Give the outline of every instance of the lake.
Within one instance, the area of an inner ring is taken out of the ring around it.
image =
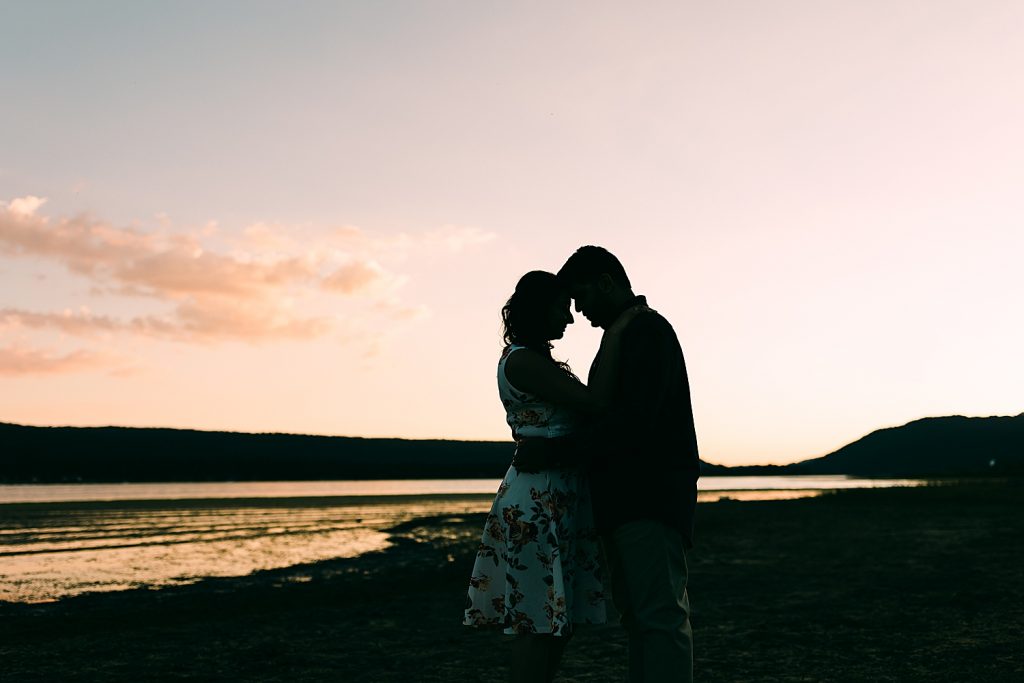
[[[212,576],[241,576],[252,572],[339,557],[351,557],[388,547],[388,527],[421,516],[485,512],[500,480],[428,480],[63,484],[0,485],[0,601],[44,602],[92,591],[105,591],[188,583]],[[779,499],[812,496],[836,489],[920,485],[920,480],[859,479],[840,476],[792,476],[788,477],[703,477],[699,485],[699,501]]]

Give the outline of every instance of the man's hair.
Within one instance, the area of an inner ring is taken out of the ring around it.
[[[606,249],[596,246],[588,245],[581,247],[571,256],[557,273],[557,277],[568,286],[575,284],[582,284],[591,282],[603,274],[607,274],[620,286],[627,289],[631,289],[630,281],[620,261]]]

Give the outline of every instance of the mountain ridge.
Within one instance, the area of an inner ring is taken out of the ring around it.
[[[507,468],[515,445],[511,442],[428,440],[210,431],[190,429],[117,427],[39,427],[0,422],[0,483],[52,482],[310,480],[324,479],[431,478],[500,478]],[[921,418],[899,426],[880,428],[826,455],[785,465],[724,466],[701,461],[701,474],[710,476],[832,474],[875,477],[961,476],[987,474],[1024,474],[1024,413],[1014,416],[966,417],[961,415]]]
[[[921,418],[899,426],[878,429],[824,456],[795,463],[823,474],[855,474],[871,472],[878,476],[905,476],[919,472],[931,474],[957,474],[1020,468],[1024,463],[1024,412],[1015,416],[968,417],[961,415]]]

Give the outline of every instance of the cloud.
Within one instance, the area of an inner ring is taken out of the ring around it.
[[[65,354],[61,354],[15,346],[0,347],[0,376],[17,376],[58,374],[97,369],[109,366],[112,360],[109,356],[84,350],[78,350]]]
[[[27,217],[34,215],[38,208],[46,202],[46,198],[42,198],[30,195],[25,197],[16,198],[9,202],[0,202],[0,208],[4,209],[14,216]]]
[[[224,234],[214,221],[196,230],[177,230],[168,216],[159,213],[156,228],[122,227],[85,216],[55,219],[38,214],[46,198],[27,196],[0,203],[0,254],[47,259],[88,280],[94,296],[117,295],[140,299],[155,310],[131,317],[100,316],[89,311],[38,312],[12,307],[0,309],[0,324],[86,337],[126,333],[184,342],[255,341],[282,339],[310,339],[323,336],[352,321],[351,311],[340,312],[321,301],[324,295],[344,295],[352,307],[363,301],[363,315],[379,314],[393,321],[419,320],[431,314],[424,306],[406,302],[397,294],[409,278],[383,264],[386,260],[399,263],[411,255],[454,253],[492,240],[494,235],[475,228],[449,226],[417,233],[378,236],[351,225],[320,231],[309,225],[290,226],[258,222],[235,234]],[[38,356],[36,362],[72,367],[84,358]],[[317,313],[309,307],[317,301],[330,313]]]
[[[338,268],[323,280],[323,286],[328,289],[337,291],[347,294],[352,294],[370,288],[376,283],[384,282],[390,280],[397,282],[394,278],[389,277],[388,272],[373,260],[354,260],[349,263],[345,264]]]
[[[87,312],[75,312],[67,310],[61,313],[41,313],[11,308],[0,309],[0,324],[18,326],[39,329],[55,329],[69,334],[86,336],[101,332],[111,332],[125,329],[124,323],[113,318],[105,316],[94,316]]]
[[[108,333],[130,332],[145,336],[185,342],[194,341],[210,342],[228,338],[262,338],[299,339],[319,337],[331,330],[330,320],[325,317],[301,317],[279,309],[268,319],[265,307],[258,305],[239,305],[234,302],[188,299],[179,304],[169,316],[149,315],[122,319],[82,312],[43,313],[11,308],[0,309],[0,325],[17,326],[33,329],[51,329],[75,336],[90,337]]]
[[[26,211],[42,202],[26,202],[26,198],[15,200],[0,210],[0,248],[10,254],[46,257],[61,262],[70,270],[99,282],[118,283],[123,291],[170,299],[203,294],[254,297],[287,283],[316,277],[316,264],[303,257],[285,257],[266,262],[258,262],[206,251],[196,236],[188,234],[148,233],[132,228],[120,228],[81,217],[54,222]]]
[[[212,341],[226,337],[292,339],[309,339],[323,336],[332,328],[331,320],[325,317],[307,317],[296,315],[280,305],[269,311],[261,302],[239,305],[233,302],[189,299],[178,306],[172,324],[155,318],[137,319],[132,323],[139,329],[180,339],[197,339]]]
[[[172,305],[169,315],[152,315],[123,320],[91,315],[42,313],[5,308],[2,320],[37,328],[50,327],[72,334],[90,334],[100,331],[126,331],[181,340],[240,339],[250,341],[273,338],[309,338],[325,334],[331,326],[326,318],[296,313],[291,300],[322,286],[326,255],[313,253],[225,253],[205,248],[201,236],[212,232],[208,224],[199,235],[162,232],[147,233],[135,228],[123,228],[82,217],[52,221],[33,212],[45,201],[29,196],[0,206],[0,252],[14,255],[43,257],[60,263],[70,271],[90,279],[94,293],[111,293],[162,301]],[[366,282],[366,274],[351,273],[342,281],[349,290]]]

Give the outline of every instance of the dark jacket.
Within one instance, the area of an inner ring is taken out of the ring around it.
[[[653,311],[637,314],[622,334],[619,376],[609,409],[592,423],[583,436],[584,446],[592,455],[592,486],[594,511],[599,530],[608,531],[623,523],[640,519],[656,519],[681,532],[688,545],[692,545],[697,481],[699,474],[698,449],[687,374],[683,354],[674,330],[665,318]],[[601,358],[597,356],[591,369],[591,377]],[[647,303],[642,296],[634,303]]]

